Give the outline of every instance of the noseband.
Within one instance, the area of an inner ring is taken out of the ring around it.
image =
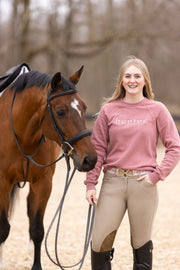
[[[74,143],[86,136],[90,136],[91,135],[91,131],[87,129],[81,131],[69,139],[67,141],[65,138],[56,121],[51,105],[50,101],[54,99],[55,98],[66,95],[77,93],[77,90],[69,90],[67,91],[63,91],[57,94],[51,95],[50,97],[50,93],[48,90],[47,97],[47,105],[51,119],[53,123],[54,128],[58,135],[64,147],[63,149],[64,153],[71,155],[74,149],[72,145]],[[68,151],[68,148],[70,148],[70,151]]]

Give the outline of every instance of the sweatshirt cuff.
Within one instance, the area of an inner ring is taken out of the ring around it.
[[[153,184],[156,184],[160,181],[159,176],[156,172],[151,172],[153,173],[149,173],[148,175],[150,179]]]
[[[95,185],[96,184],[88,183],[90,184],[86,184],[86,191],[91,190],[96,190]]]

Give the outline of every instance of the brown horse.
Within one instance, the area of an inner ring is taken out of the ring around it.
[[[55,169],[55,164],[48,167],[39,167],[30,162],[28,157],[33,157],[34,161],[41,164],[50,164],[58,157],[57,144],[62,147],[66,155],[70,154],[74,162],[75,167],[80,171],[88,171],[94,168],[97,158],[96,153],[91,143],[90,134],[86,129],[85,124],[85,115],[86,105],[78,94],[75,85],[77,84],[82,72],[82,68],[73,74],[68,80],[62,77],[60,73],[56,73],[53,77],[47,74],[36,71],[30,71],[21,75],[13,82],[6,89],[0,97],[0,121],[1,125],[0,148],[0,255],[3,244],[9,235],[10,225],[8,220],[8,216],[11,194],[14,187],[18,182],[22,182],[25,177],[29,184],[29,193],[27,199],[27,212],[29,219],[29,233],[34,245],[34,260],[32,270],[42,270],[41,263],[41,245],[44,235],[43,217],[52,187],[52,179]],[[28,165],[28,175],[27,172],[27,163]]]

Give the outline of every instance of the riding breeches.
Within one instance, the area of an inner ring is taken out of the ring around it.
[[[114,240],[118,229],[127,209],[130,226],[131,244],[134,249],[141,247],[151,239],[152,227],[158,204],[158,193],[157,186],[146,182],[145,180],[137,181],[140,175],[128,177],[129,176],[115,176],[106,171],[102,184],[96,209],[94,222],[92,236],[92,249],[97,252],[110,250],[113,246]]]

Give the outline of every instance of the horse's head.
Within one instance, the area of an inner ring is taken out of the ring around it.
[[[85,117],[86,105],[77,92],[75,86],[78,82],[82,72],[83,68],[82,66],[81,69],[74,73],[68,80],[61,76],[60,72],[56,73],[52,78],[49,87],[47,100],[49,112],[46,112],[43,123],[44,134],[50,139],[54,140],[63,147],[64,151],[69,152],[74,162],[75,167],[80,171],[88,171],[94,168],[97,160],[97,156],[94,148],[91,142],[90,137],[90,132],[86,128],[85,121]]]

